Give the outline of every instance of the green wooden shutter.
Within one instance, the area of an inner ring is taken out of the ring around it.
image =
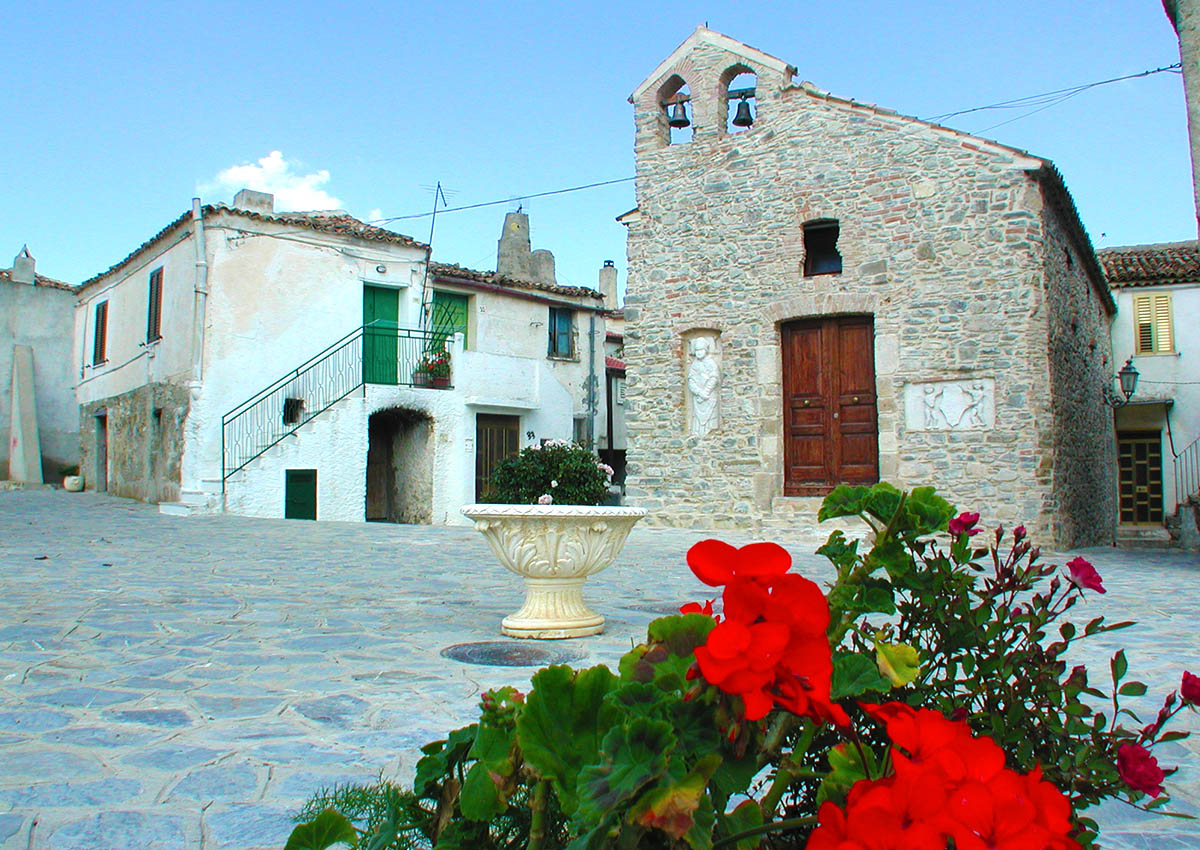
[[[285,518],[317,520],[317,469],[286,469],[285,474]]]
[[[462,333],[464,337],[464,347],[469,347],[469,296],[441,291],[435,291],[433,296],[431,330],[440,337],[439,342],[444,344],[444,340],[456,333]]]
[[[363,294],[363,378],[366,383],[397,385],[398,381],[398,334],[399,294],[397,290],[364,285]]]

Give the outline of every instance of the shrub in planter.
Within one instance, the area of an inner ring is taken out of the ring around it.
[[[596,506],[603,503],[607,495],[612,468],[602,462],[590,451],[572,442],[563,440],[549,440],[541,444],[528,447],[500,462],[493,471],[489,490],[483,495],[482,502],[497,504],[543,504]]]
[[[1080,665],[1068,671],[1063,654],[1077,641],[1132,626],[1095,617],[1077,625],[1064,616],[1094,592],[1103,592],[1102,579],[1082,557],[1061,568],[1043,563],[1022,528],[979,536],[978,514],[958,513],[928,487],[905,493],[882,483],[873,487],[838,487],[824,502],[819,518],[860,515],[875,531],[869,552],[835,531],[820,551],[837,571],[827,593],[792,570],[788,552],[769,542],[735,548],[715,540],[698,543],[686,557],[698,579],[720,591],[718,599],[688,602],[678,615],[651,622],[647,641],[623,656],[617,669],[552,666],[535,673],[527,696],[507,687],[484,694],[479,721],[423,748],[411,792],[386,785],[337,789],[310,802],[288,848],[325,848],[339,841],[370,850],[389,848],[624,848],[880,850],[887,848],[1075,850],[1096,847],[1097,825],[1084,814],[1088,807],[1111,797],[1152,812],[1168,802],[1153,747],[1187,735],[1166,728],[1179,712],[1200,704],[1200,679],[1187,672],[1152,717],[1141,717],[1121,701],[1145,695],[1146,685],[1128,679],[1124,651],[1114,654],[1104,686]]]

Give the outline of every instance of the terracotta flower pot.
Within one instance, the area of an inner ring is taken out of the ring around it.
[[[588,506],[474,504],[462,507],[461,513],[475,521],[475,528],[482,533],[501,564],[524,579],[526,598],[520,610],[502,620],[502,633],[517,638],[558,639],[602,633],[605,619],[587,606],[581,592],[587,577],[607,567],[621,550],[633,525],[645,515],[645,508]]]

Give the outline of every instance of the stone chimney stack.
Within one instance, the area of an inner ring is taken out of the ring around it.
[[[516,279],[534,280],[528,216],[521,211],[506,214],[502,233],[498,245],[497,264],[496,269],[499,274]],[[553,264],[551,259],[551,272],[553,272]]]
[[[534,281],[545,284],[556,285],[556,273],[555,260],[551,251],[544,249],[539,249],[532,252],[531,257],[532,273]]]
[[[244,188],[235,195],[232,206],[239,209],[261,213],[270,214],[274,213],[274,194]]]
[[[612,260],[605,260],[599,274],[599,288],[604,297],[604,309],[615,311],[620,309],[617,298],[617,270]]]
[[[25,283],[31,285],[35,285],[35,259],[29,252],[27,246],[23,245],[22,249],[14,259],[11,276],[14,283]]]

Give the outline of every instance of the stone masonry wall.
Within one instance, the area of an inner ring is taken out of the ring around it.
[[[1118,366],[1113,359],[1109,327],[1110,317],[1090,281],[1076,247],[1068,237],[1061,212],[1048,202],[1045,209],[1044,257],[1047,306],[1049,363],[1054,415],[1053,490],[1054,538],[1078,546],[1113,544],[1116,532],[1117,504],[1117,464],[1113,411],[1103,401],[1103,387],[1113,388],[1112,376]]]
[[[185,387],[167,383],[152,383],[120,395],[91,402],[82,406],[80,422],[81,444],[81,468],[87,490],[97,490],[99,456],[98,415],[107,417],[107,491],[119,496],[150,502],[178,501],[180,488],[180,465],[183,443],[183,424],[189,412],[189,394]]]
[[[779,72],[708,45],[699,45],[661,79],[680,73],[690,90],[695,133],[690,143],[668,145],[656,85],[636,100],[638,211],[625,219],[629,225],[625,352],[628,367],[629,503],[647,507],[651,524],[758,529],[784,503],[780,323],[793,319],[836,314],[873,314],[880,478],[907,487],[931,483],[963,509],[980,510],[986,522],[1025,523],[1033,533],[1052,533],[1057,498],[1052,479],[1055,437],[1044,315],[1041,196],[1028,172],[1042,162],[896,116],[794,87]],[[994,382],[994,425],[978,430],[918,430],[905,424],[905,385],[941,381]],[[698,331],[715,336],[721,371],[719,428],[702,437],[688,435],[683,408],[687,353],[684,341]],[[803,222],[829,217],[839,220],[842,274],[803,277]],[[757,72],[757,121],[746,133],[726,134],[721,84],[735,64]]]

